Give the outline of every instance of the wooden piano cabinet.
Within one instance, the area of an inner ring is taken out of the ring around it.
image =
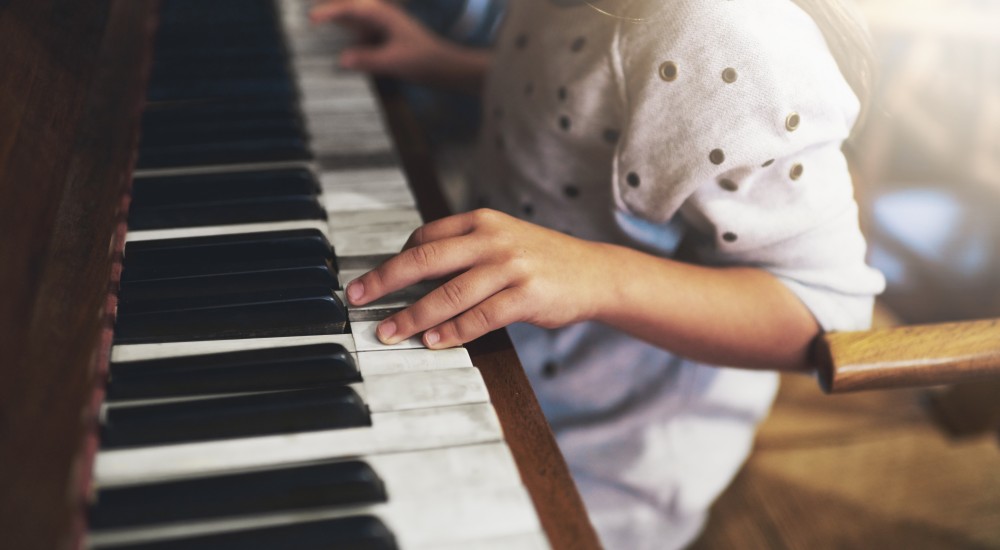
[[[135,147],[153,2],[128,0],[77,2],[50,0],[9,0],[0,2],[0,290],[0,546],[13,549],[64,548],[74,545],[83,501],[80,464],[82,443],[89,428],[84,412],[92,396],[97,362],[108,354],[108,290],[113,266],[115,238]]]
[[[819,367],[821,387],[828,392],[843,392],[870,389],[882,389],[957,383],[991,376],[1000,378],[1000,319],[981,320],[927,325],[915,325],[881,329],[863,332],[830,333],[819,339],[816,346],[816,359]]]

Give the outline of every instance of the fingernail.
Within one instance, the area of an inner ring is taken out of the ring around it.
[[[436,344],[440,341],[440,336],[439,332],[435,331],[436,330],[426,331],[424,336],[425,342],[427,346],[432,346]]]
[[[396,325],[394,321],[390,320],[383,321],[378,327],[377,332],[379,340],[386,344],[396,343],[391,339],[396,331]]]
[[[350,282],[346,290],[349,299],[352,303],[356,303],[360,300],[364,293],[364,286],[362,282],[357,280]]]

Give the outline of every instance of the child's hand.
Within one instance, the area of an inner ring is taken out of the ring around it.
[[[342,51],[339,62],[343,67],[430,85],[451,88],[471,93],[478,93],[489,62],[489,55],[486,51],[463,48],[438,37],[395,4],[382,0],[329,0],[312,9],[310,16],[314,23],[332,21],[357,28],[363,37],[374,38]]]
[[[356,27],[363,35],[375,38],[343,51],[340,57],[342,67],[417,81],[427,80],[425,76],[438,56],[443,45],[441,40],[395,4],[380,0],[331,0],[314,7],[309,14],[312,22],[326,22],[331,21]]]
[[[455,346],[512,323],[523,321],[545,327],[556,327],[594,317],[606,295],[603,277],[605,261],[604,245],[578,239],[490,210],[485,209],[449,217],[423,226],[413,233],[402,252],[349,284],[346,290],[350,304],[362,305],[420,281],[456,275],[410,307],[382,321],[377,332],[379,339],[389,344],[398,342],[422,331],[424,344],[431,349]]]

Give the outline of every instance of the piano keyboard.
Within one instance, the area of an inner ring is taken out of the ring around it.
[[[350,37],[334,27],[311,27],[306,19],[308,0],[164,0],[133,193],[107,399],[101,410],[101,447],[95,460],[95,488],[86,545],[91,548],[484,548],[549,548],[504,438],[481,377],[464,348],[429,351],[416,338],[386,347],[374,337],[377,321],[417,299],[429,286],[407,290],[360,309],[347,308],[340,286],[397,251],[421,221],[367,79],[335,69],[336,52]]]

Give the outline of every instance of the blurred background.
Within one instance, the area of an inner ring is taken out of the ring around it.
[[[880,62],[879,83],[874,94],[871,115],[852,152],[871,248],[871,261],[887,275],[890,284],[882,302],[902,320],[910,323],[1000,316],[1000,193],[1000,2],[993,0],[860,0],[859,4],[870,25]]]
[[[1000,0],[856,0],[873,34],[878,62],[878,78],[867,123],[849,149],[872,264],[885,273],[888,286],[877,307],[876,325],[911,324],[1000,317]],[[771,415],[760,428],[753,456],[717,504],[697,548],[1000,548],[1000,381],[989,381],[946,387],[821,396],[811,379],[786,375]]]

